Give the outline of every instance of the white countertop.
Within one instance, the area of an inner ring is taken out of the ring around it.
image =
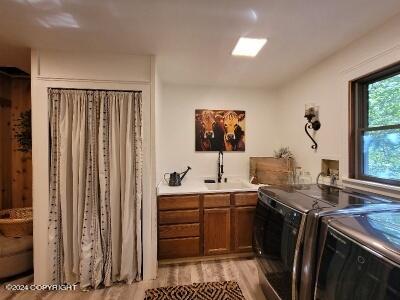
[[[214,189],[209,189],[204,182],[204,178],[193,179],[184,179],[181,186],[169,186],[164,180],[160,182],[157,188],[157,195],[163,195],[186,194],[190,194],[213,193],[234,192],[257,191],[260,185],[252,184],[245,180],[241,179],[234,179],[228,180],[228,184],[225,188],[222,182],[221,187]],[[242,186],[235,187],[229,186],[229,184],[238,184]]]

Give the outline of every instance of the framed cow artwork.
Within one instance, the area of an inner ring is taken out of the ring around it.
[[[195,111],[195,151],[245,151],[245,111],[235,110],[219,110],[197,109]]]

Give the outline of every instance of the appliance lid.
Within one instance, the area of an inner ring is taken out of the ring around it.
[[[400,201],[384,196],[366,194],[353,191],[346,191],[339,188],[327,185],[307,184],[297,185],[267,186],[259,187],[259,192],[272,198],[290,207],[292,207],[302,212],[307,213],[312,210],[316,211],[320,211],[344,213],[345,211],[358,213],[362,208],[366,211],[383,210],[391,209],[391,206],[395,207],[400,207]]]
[[[320,201],[319,199],[311,197],[307,195],[298,193],[299,190],[304,189],[310,189],[311,185],[284,185],[280,186],[276,185],[275,186],[271,185],[272,186],[264,186],[259,188],[259,192],[260,196],[264,195],[273,199],[285,205],[293,208],[303,213],[307,213],[312,210],[316,210],[324,208],[332,208],[332,205],[326,202]]]
[[[394,211],[385,211],[381,212],[365,213],[357,215],[341,217],[332,219],[329,223],[329,227],[333,228],[357,242],[361,245],[371,250],[400,265],[400,210],[396,210]]]
[[[326,185],[319,185],[313,184],[309,185],[307,189],[303,188],[297,190],[297,192],[330,204],[332,207],[343,208],[351,208],[361,206],[366,206],[378,204],[380,205],[394,203],[399,204],[399,201],[394,200],[388,197],[371,195],[360,193],[354,191],[348,192],[339,188]]]

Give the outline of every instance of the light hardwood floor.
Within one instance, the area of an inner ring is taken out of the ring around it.
[[[37,300],[41,299],[50,300],[92,300],[96,299],[119,300],[142,300],[146,289],[172,285],[184,285],[197,282],[224,281],[230,280],[238,282],[243,294],[247,300],[266,300],[258,284],[257,262],[253,259],[226,259],[224,260],[214,260],[199,262],[175,264],[170,265],[160,266],[158,272],[158,276],[156,280],[144,281],[130,285],[122,284],[115,285],[109,288],[86,292],[79,291],[57,292],[10,292],[5,290],[4,284],[0,285],[0,300]],[[32,277],[30,276],[17,280],[17,284],[32,283]]]

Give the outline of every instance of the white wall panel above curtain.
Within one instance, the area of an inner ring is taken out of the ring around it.
[[[50,270],[53,283],[80,283],[81,288],[96,287],[102,284],[108,286],[117,281],[131,282],[142,279],[142,242],[141,209],[143,194],[143,160],[142,139],[143,133],[142,100],[140,92],[132,91],[81,90],[67,89],[49,89],[50,149],[51,153],[50,172],[49,251],[51,257]]]

